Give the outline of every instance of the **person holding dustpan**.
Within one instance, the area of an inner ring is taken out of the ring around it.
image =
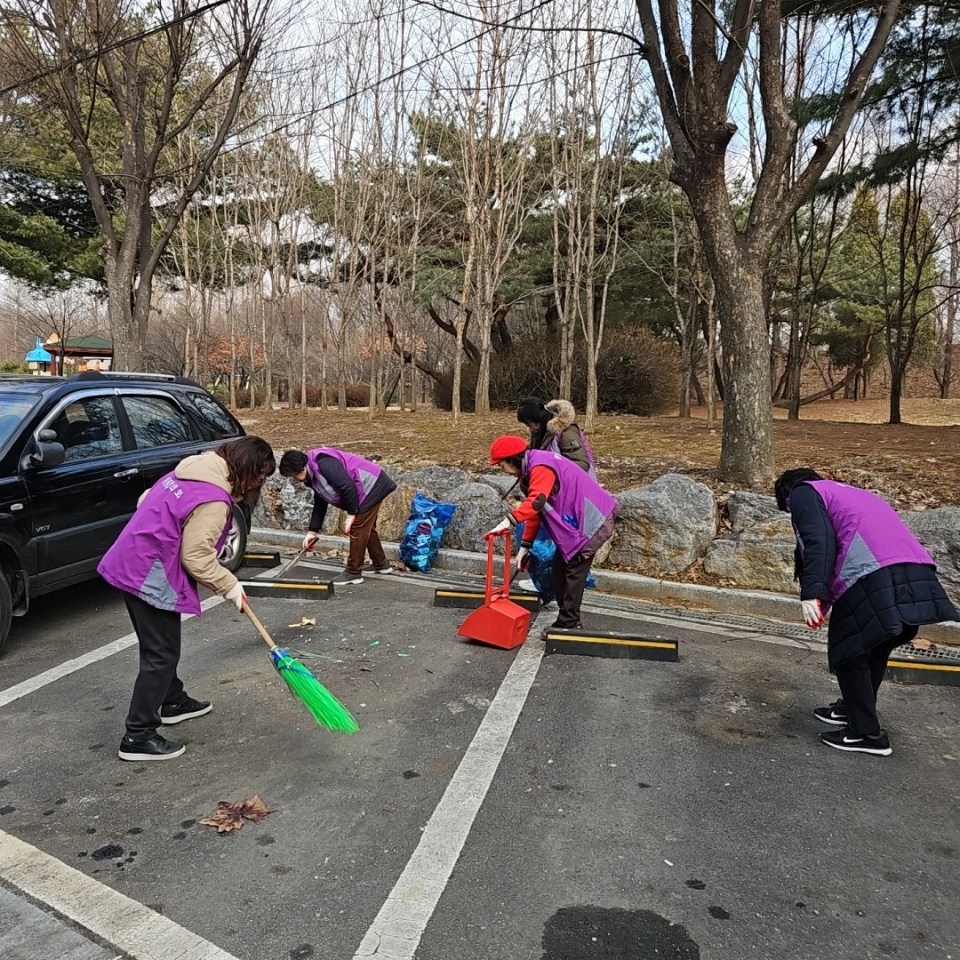
[[[124,599],[139,642],[140,662],[118,756],[125,761],[169,760],[184,754],[184,746],[161,735],[157,727],[177,723],[210,713],[212,704],[188,696],[177,672],[181,650],[181,613],[201,615],[198,583],[231,601],[242,611],[246,598],[238,579],[218,563],[218,556],[231,528],[234,503],[256,494],[276,466],[270,445],[259,437],[247,436],[184,460],[142,495],[138,508],[98,566],[98,572],[109,583],[124,592]]]
[[[396,484],[379,465],[357,455],[332,448],[319,447],[305,453],[294,450],[287,451],[281,458],[279,468],[280,475],[303,483],[312,489],[314,494],[314,507],[308,531],[303,542],[304,551],[312,550],[317,541],[329,505],[341,508],[347,513],[345,531],[349,537],[349,551],[345,570],[330,582],[335,585],[363,584],[363,558],[369,553],[373,573],[388,574],[394,572],[385,554],[376,528],[377,518],[383,500],[396,489]]]
[[[617,501],[582,469],[559,453],[529,449],[526,439],[508,435],[499,437],[490,446],[490,463],[501,467],[502,472],[518,479],[526,499],[489,532],[498,532],[518,523],[524,522],[523,540],[516,558],[517,570],[523,570],[542,519],[556,545],[553,563],[554,586],[559,609],[557,620],[547,629],[580,629],[582,597],[593,559],[598,549],[613,534],[617,509]],[[540,635],[545,639],[547,630]]]

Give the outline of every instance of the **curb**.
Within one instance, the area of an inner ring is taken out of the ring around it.
[[[592,568],[598,591],[629,598],[697,607],[715,612],[741,616],[751,616],[795,624],[799,621],[799,598],[765,591],[734,589],[670,581],[624,572]],[[440,548],[434,562],[434,569],[484,576],[486,571],[486,556],[469,551]],[[251,537],[255,542],[300,547],[303,538],[302,534],[273,529],[256,527],[251,530]],[[925,624],[921,635],[932,642],[960,646],[960,623]],[[324,549],[343,549],[347,538],[341,536],[321,535],[317,544]],[[384,549],[389,559],[399,561],[399,544],[383,542]]]

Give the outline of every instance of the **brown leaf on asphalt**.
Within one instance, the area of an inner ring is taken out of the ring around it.
[[[215,826],[218,833],[234,831],[241,828],[245,819],[255,822],[261,822],[271,811],[265,805],[258,794],[249,799],[235,802],[219,801],[215,813],[210,817],[199,820],[199,824]]]
[[[916,649],[927,650],[935,649],[935,644],[928,640],[918,637],[913,640],[911,645]]]
[[[295,628],[299,627],[312,626],[316,626],[316,618],[301,617],[300,622],[296,623],[292,623],[288,624],[288,627]]]

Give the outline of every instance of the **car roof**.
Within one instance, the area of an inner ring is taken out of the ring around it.
[[[87,386],[113,384],[119,386],[124,384],[179,385],[187,386],[203,391],[201,385],[190,379],[173,375],[126,372],[101,372],[89,371],[64,377],[58,376],[0,373],[0,392],[44,393],[60,388],[81,388]]]

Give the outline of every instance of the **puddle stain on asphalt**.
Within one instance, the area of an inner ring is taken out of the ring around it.
[[[115,859],[123,856],[124,852],[123,848],[116,844],[108,844],[99,848],[92,853],[92,858],[99,861],[109,859]]]
[[[561,908],[545,925],[542,960],[580,960],[588,956],[593,960],[700,960],[699,946],[690,937],[685,928],[651,911],[587,906]]]

